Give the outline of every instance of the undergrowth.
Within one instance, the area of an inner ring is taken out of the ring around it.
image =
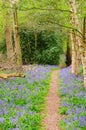
[[[60,126],[62,129],[63,130],[86,130],[86,88],[84,88],[83,81],[83,77],[82,75],[76,76],[71,73],[71,67],[67,67],[69,68],[62,69],[60,72],[59,78],[60,80],[59,88],[61,99],[60,114],[64,115],[64,120],[63,118],[60,122]]]

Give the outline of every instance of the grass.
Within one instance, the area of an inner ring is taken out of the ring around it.
[[[59,75],[60,81],[59,88],[61,99],[60,113],[63,115],[64,115],[65,118],[60,121],[60,126],[62,129],[63,130],[86,130],[86,88],[84,88],[83,81],[83,76],[79,75],[80,76],[76,76],[72,74],[71,73],[71,67],[67,67],[69,68],[62,69],[60,72],[60,77]]]
[[[42,66],[38,66],[34,71],[33,69],[26,72],[26,78],[12,78],[5,80],[1,80],[0,83],[0,129],[3,130],[41,130],[41,128],[42,114],[40,114],[43,110],[45,107],[46,100],[45,99],[50,87],[50,79],[51,71],[53,67],[49,66],[44,67]]]

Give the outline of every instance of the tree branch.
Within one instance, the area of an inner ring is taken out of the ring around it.
[[[24,11],[33,10],[46,10],[50,11],[50,10],[54,11],[67,12],[71,13],[71,11],[69,10],[65,10],[57,8],[59,9],[55,9],[45,8],[37,8],[33,7],[35,8],[19,8],[20,11]]]
[[[47,23],[57,24],[57,25],[62,27],[71,29],[77,31],[83,38],[83,33],[81,33],[78,29],[64,25],[58,23],[56,22],[50,21]]]

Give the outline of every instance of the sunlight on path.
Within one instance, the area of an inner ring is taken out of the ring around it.
[[[60,100],[57,94],[57,88],[58,86],[57,81],[58,83],[57,79],[57,75],[58,71],[56,70],[54,71],[53,71],[51,79],[51,85],[50,83],[51,87],[49,93],[47,97],[47,99],[46,106],[47,104],[46,109],[48,111],[47,115],[44,120],[43,122],[46,126],[46,130],[59,130],[58,124],[59,118],[60,120],[60,116],[58,112],[59,106],[59,102]]]

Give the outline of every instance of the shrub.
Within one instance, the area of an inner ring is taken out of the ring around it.
[[[37,35],[37,48],[35,48],[35,43],[34,32],[28,32],[28,30],[26,29],[21,29],[20,33],[21,41],[22,55],[23,59],[23,63],[31,63],[46,64],[58,64],[59,62],[60,54],[64,53],[63,52],[63,44],[64,42],[61,36],[59,35],[61,34],[57,34],[54,32],[46,31],[38,32]]]
[[[33,31],[29,31],[28,28],[23,27],[21,28],[20,29],[20,39],[22,55],[23,64],[29,64],[33,63],[42,64],[50,64],[57,65],[59,63],[60,55],[63,54],[63,46],[65,39],[65,38],[62,34],[51,31],[47,31],[37,32],[37,46],[35,49],[35,38],[34,33]],[[6,42],[4,38],[0,44],[0,51],[4,54],[6,55]],[[13,46],[14,44],[14,39],[13,41]]]

